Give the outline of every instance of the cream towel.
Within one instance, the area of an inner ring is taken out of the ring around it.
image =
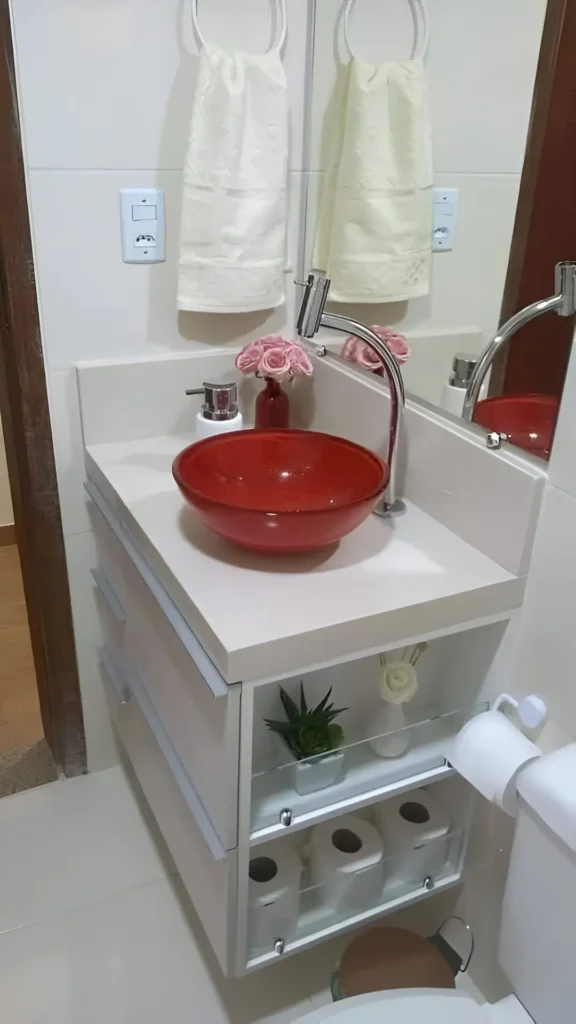
[[[342,68],[326,124],[329,158],[313,259],[314,268],[331,277],[330,300],[354,303],[384,303],[409,299],[429,292],[432,234],[432,181],[431,131],[424,66],[420,59],[372,67],[354,58]]]
[[[286,243],[286,205],[288,145],[288,105],[286,76],[278,47],[264,54],[228,53],[207,43],[202,50],[184,176],[178,296],[179,310],[232,313],[274,308],[284,303],[284,274]]]

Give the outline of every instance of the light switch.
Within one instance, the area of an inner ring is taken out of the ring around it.
[[[434,188],[433,193],[433,229],[432,252],[451,251],[454,246],[454,239],[458,205],[459,190],[454,188]]]
[[[157,263],[165,261],[165,220],[164,191],[157,189],[122,189],[120,194],[121,204],[121,224],[122,256],[125,263]]]
[[[132,206],[132,218],[134,221],[151,220],[156,220],[157,216],[157,206],[153,204],[148,204],[146,200],[140,205]]]

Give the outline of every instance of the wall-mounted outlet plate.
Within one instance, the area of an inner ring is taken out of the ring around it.
[[[121,200],[121,229],[123,261],[127,263],[157,263],[165,261],[165,214],[164,191],[157,189],[122,189],[120,194]]]
[[[459,190],[455,188],[434,188],[433,193],[433,231],[432,252],[449,251],[453,249],[458,205]]]

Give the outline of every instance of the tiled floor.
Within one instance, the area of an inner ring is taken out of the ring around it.
[[[51,781],[58,776],[56,765],[44,740],[23,587],[17,546],[0,547],[0,797]]]
[[[43,733],[24,595],[17,546],[0,547],[0,750],[25,747],[35,743],[43,738]]]
[[[346,936],[243,979],[225,980],[222,975],[155,827],[147,821],[123,769],[119,766],[103,772],[52,784],[0,800],[0,1020],[9,1024],[219,1024],[287,1024],[330,1001],[328,984],[332,968],[347,941]],[[427,903],[417,911],[421,925]]]
[[[40,788],[0,800],[0,1018],[8,1024],[165,1024],[188,1021],[200,1024],[253,1024],[266,1021],[286,1024],[312,1009],[312,998],[324,1001],[331,966],[338,951],[336,946],[323,947],[313,956],[297,957],[245,979],[225,981],[204,939],[194,912],[161,845],[157,844],[133,797],[131,787],[121,767]]]

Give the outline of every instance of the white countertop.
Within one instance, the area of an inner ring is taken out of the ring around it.
[[[388,522],[373,516],[338,546],[299,556],[271,556],[244,551],[213,535],[184,502],[170,473],[173,457],[194,438],[188,434],[89,446],[86,450],[87,473],[126,528],[228,683],[281,676],[430,634],[455,631],[465,623],[506,615],[522,603],[525,580],[509,573],[412,504],[404,515]]]

